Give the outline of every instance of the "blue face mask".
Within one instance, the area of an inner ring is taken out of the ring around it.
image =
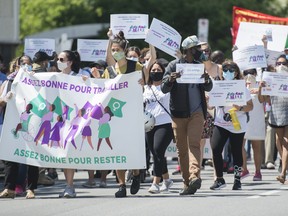
[[[225,80],[233,80],[235,76],[235,72],[232,72],[229,70],[225,71],[223,71],[223,76]]]

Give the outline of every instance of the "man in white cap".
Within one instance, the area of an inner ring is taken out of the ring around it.
[[[205,95],[205,91],[209,91],[212,89],[213,85],[209,75],[213,77],[217,77],[217,65],[209,61],[201,49],[201,45],[205,43],[198,41],[198,37],[194,35],[186,38],[182,43],[183,55],[179,60],[177,59],[169,63],[163,78],[161,88],[163,93],[170,92],[170,111],[172,118],[172,125],[176,141],[176,145],[178,150],[178,157],[184,186],[179,195],[187,195],[194,194],[201,186],[200,172],[201,168],[201,159],[200,142],[203,129],[203,125],[207,112],[207,107]],[[203,77],[205,78],[205,82],[200,84],[188,83],[177,83],[176,78],[181,76],[179,71],[176,71],[176,64],[180,63],[200,64],[204,62],[205,69],[203,72]]]

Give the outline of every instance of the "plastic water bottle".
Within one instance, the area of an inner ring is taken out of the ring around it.
[[[241,129],[241,126],[236,113],[236,108],[232,108],[229,110],[228,111],[231,117],[233,126],[235,127],[233,128],[237,131]]]

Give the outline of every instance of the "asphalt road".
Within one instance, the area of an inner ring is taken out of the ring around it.
[[[151,178],[147,178],[145,182],[141,184],[141,188],[137,195],[129,195],[129,188],[130,184],[128,182],[128,198],[114,198],[114,194],[117,190],[118,186],[115,181],[115,176],[108,174],[108,188],[98,188],[88,189],[81,186],[87,179],[88,175],[86,171],[78,171],[75,175],[75,185],[77,194],[77,198],[71,199],[63,199],[58,198],[58,194],[63,191],[65,185],[63,172],[58,169],[59,178],[55,185],[47,187],[39,186],[36,192],[36,199],[32,200],[26,200],[25,197],[17,197],[14,199],[0,199],[0,215],[24,216],[37,215],[45,216],[92,215],[110,216],[115,215],[135,215],[139,216],[154,215],[199,215],[203,216],[208,215],[214,216],[224,215],[235,216],[242,215],[281,216],[288,215],[288,207],[287,203],[288,193],[288,185],[281,184],[274,179],[278,174],[278,170],[262,170],[263,180],[260,182],[252,182],[253,174],[242,181],[242,191],[232,191],[233,178],[233,174],[225,174],[224,177],[228,186],[218,191],[212,191],[208,188],[213,184],[213,167],[206,166],[202,173],[202,185],[201,189],[197,191],[195,195],[187,196],[179,196],[178,191],[182,188],[181,175],[170,175],[174,182],[170,192],[162,194],[151,194],[147,191],[150,185]],[[169,161],[169,172],[172,173],[177,165],[175,161]],[[252,174],[254,167],[251,161],[247,164]],[[3,176],[0,180],[0,187],[3,188]],[[100,179],[96,179],[98,184]]]

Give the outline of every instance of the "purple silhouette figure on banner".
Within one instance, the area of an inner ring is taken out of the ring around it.
[[[46,111],[48,111],[41,119],[42,124],[41,125],[39,130],[34,140],[35,143],[36,141],[36,146],[38,143],[40,138],[43,136],[43,138],[41,144],[48,144],[49,142],[50,135],[51,129],[51,121],[52,121],[55,108],[55,105],[53,104],[50,105],[48,101],[46,99],[46,110],[48,106],[50,108]]]
[[[62,115],[58,115],[57,117],[57,121],[51,130],[50,144],[49,147],[51,148],[54,142],[55,144],[55,141],[58,145],[58,147],[63,147],[60,143],[61,137],[60,132],[63,127],[68,116],[69,107],[67,106],[68,105],[64,106],[62,113],[63,113]]]
[[[83,108],[79,110],[76,104],[74,104],[75,106],[76,116],[72,119],[68,134],[66,138],[65,137],[64,148],[65,150],[67,143],[70,138],[71,140],[71,142],[75,149],[77,149],[77,147],[74,138],[75,140],[75,136],[79,129],[79,126],[82,120],[82,119],[86,112],[87,111]]]

